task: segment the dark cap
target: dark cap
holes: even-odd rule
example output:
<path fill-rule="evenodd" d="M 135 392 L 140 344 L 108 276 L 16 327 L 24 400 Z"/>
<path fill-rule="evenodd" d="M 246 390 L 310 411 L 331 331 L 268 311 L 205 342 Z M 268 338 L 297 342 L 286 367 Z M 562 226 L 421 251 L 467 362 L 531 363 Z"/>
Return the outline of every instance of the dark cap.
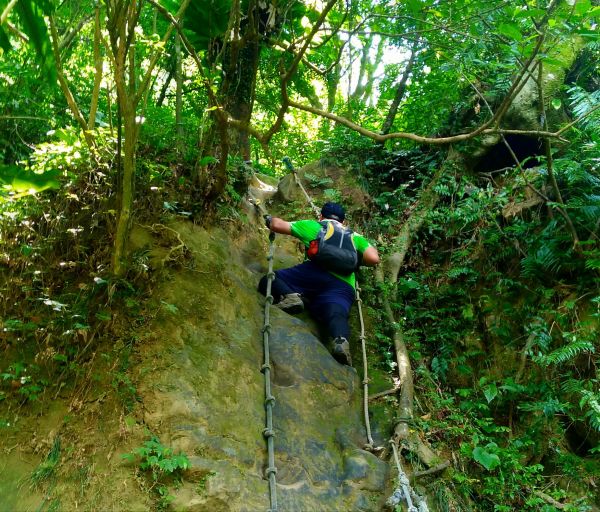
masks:
<path fill-rule="evenodd" d="M 332 202 L 327 202 L 322 206 L 321 214 L 324 218 L 336 220 L 340 222 L 343 222 L 345 218 L 345 210 L 340 204 Z"/>

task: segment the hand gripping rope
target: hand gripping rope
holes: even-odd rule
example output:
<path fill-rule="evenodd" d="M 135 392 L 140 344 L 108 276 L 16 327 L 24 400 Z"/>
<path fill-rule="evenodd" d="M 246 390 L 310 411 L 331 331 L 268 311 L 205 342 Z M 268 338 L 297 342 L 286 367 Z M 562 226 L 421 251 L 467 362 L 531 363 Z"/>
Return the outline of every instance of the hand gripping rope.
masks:
<path fill-rule="evenodd" d="M 264 375 L 265 385 L 265 397 L 266 425 L 263 431 L 263 435 L 267 441 L 268 459 L 268 466 L 266 469 L 266 476 L 269 482 L 270 504 L 269 512 L 277 512 L 276 477 L 277 469 L 275 465 L 274 442 L 273 413 L 273 407 L 275 402 L 275 398 L 272 394 L 270 376 L 271 372 L 269 346 L 269 336 L 271 327 L 270 320 L 270 307 L 273 302 L 273 296 L 271 292 L 272 282 L 275 277 L 273 269 L 274 248 L 275 232 L 269 233 L 270 247 L 268 257 L 268 267 L 266 297 L 264 313 L 264 323 L 262 331 L 263 335 L 264 362 L 261 370 Z"/>

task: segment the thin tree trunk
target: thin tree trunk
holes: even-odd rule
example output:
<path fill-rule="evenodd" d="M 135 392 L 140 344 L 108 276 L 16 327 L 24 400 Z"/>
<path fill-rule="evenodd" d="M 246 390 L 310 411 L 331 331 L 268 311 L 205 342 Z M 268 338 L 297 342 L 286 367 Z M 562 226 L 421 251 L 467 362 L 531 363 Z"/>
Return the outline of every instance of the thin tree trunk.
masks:
<path fill-rule="evenodd" d="M 418 41 L 413 44 L 410 57 L 401 79 L 396 88 L 395 95 L 385 120 L 382 126 L 382 134 L 388 134 L 390 131 L 398 111 L 399 106 L 405 94 L 407 86 L 407 83 L 413 68 L 416 54 L 416 50 Z"/>
<path fill-rule="evenodd" d="M 95 126 L 100 88 L 102 80 L 103 62 L 100 46 L 101 46 L 100 33 L 100 10 L 98 5 L 95 10 L 94 50 L 95 76 L 92 94 L 88 124 L 89 129 L 93 129 Z"/>
<path fill-rule="evenodd" d="M 560 204 L 561 213 L 567 224 L 567 227 L 573 240 L 573 246 L 578 249 L 579 241 L 578 234 L 566 208 L 564 206 L 564 202 L 555 176 L 551 144 L 549 138 L 543 138 L 543 145 L 546 156 L 546 165 L 548 173 L 548 177 L 556 198 L 556 202 Z M 538 105 L 541 121 L 541 128 L 548 130 L 548 125 L 545 108 L 545 102 L 543 84 L 543 63 L 540 61 L 538 65 L 537 85 L 539 98 Z"/>
<path fill-rule="evenodd" d="M 151 56 L 143 77 L 138 81 L 135 64 L 135 30 L 141 10 L 141 3 L 136 0 L 125 0 L 116 4 L 107 4 L 108 8 L 107 25 L 111 39 L 112 57 L 118 104 L 123 117 L 124 137 L 121 186 L 119 191 L 120 199 L 119 214 L 115 238 L 112 264 L 114 274 L 119 277 L 124 275 L 126 270 L 126 248 L 130 226 L 134 195 L 135 171 L 135 153 L 139 129 L 136 122 L 136 110 L 139 103 L 147 94 L 154 68 L 161 54 L 159 49 Z M 184 0 L 175 18 L 180 19 L 191 0 Z M 167 30 L 162 40 L 163 46 L 169 38 L 174 28 L 172 24 Z"/>
<path fill-rule="evenodd" d="M 95 147 L 95 142 L 93 137 L 88 130 L 88 125 L 70 89 L 67 81 L 63 73 L 59 47 L 59 39 L 53 17 L 49 16 L 51 40 L 56 64 L 57 77 L 62 90 L 68 105 L 76 120 L 82 129 L 84 137 L 88 146 L 92 152 Z"/>
<path fill-rule="evenodd" d="M 327 99 L 327 112 L 333 112 L 336 104 L 337 95 L 339 83 L 340 82 L 341 66 L 338 62 L 326 77 Z M 331 126 L 331 122 L 328 118 L 323 118 L 323 129 L 325 133 L 329 132 Z"/>
<path fill-rule="evenodd" d="M 123 112 L 124 136 L 122 167 L 122 175 L 120 191 L 120 207 L 115 238 L 115 245 L 113 255 L 113 271 L 115 275 L 120 276 L 124 275 L 126 268 L 125 254 L 131 220 L 131 211 L 133 203 L 134 193 L 135 167 L 135 152 L 137 140 L 137 128 L 135 120 L 135 108 L 131 104 L 126 105 L 127 110 Z M 133 107 L 133 111 L 129 110 Z M 126 101 L 123 103 L 130 103 Z"/>
<path fill-rule="evenodd" d="M 390 300 L 395 300 L 398 277 L 414 236 L 422 226 L 428 214 L 435 206 L 438 200 L 438 195 L 435 191 L 435 187 L 441 178 L 459 157 L 454 151 L 450 150 L 450 154 L 427 186 L 421 193 L 417 204 L 413 207 L 409 216 L 399 229 L 399 233 L 394 240 L 393 254 L 385 260 L 385 268 L 378 269 L 377 278 L 380 282 L 392 283 L 393 287 L 389 297 L 384 295 L 384 311 L 393 331 L 393 338 L 398 368 L 398 375 L 401 386 L 399 398 L 398 421 L 394 431 L 394 437 L 396 441 L 405 440 L 410 437 L 409 424 L 413 416 L 413 408 L 414 390 L 411 365 L 408 350 L 405 343 L 404 334 L 400 323 L 395 319 Z M 413 439 L 412 443 L 420 446 L 419 451 L 423 453 L 428 452 L 417 439 Z"/>
<path fill-rule="evenodd" d="M 182 148 L 184 134 L 182 116 L 182 87 L 183 83 L 182 68 L 182 56 L 180 35 L 177 33 L 175 36 L 176 71 L 176 104 L 175 117 L 176 125 L 177 143 L 178 151 L 181 152 Z"/>
<path fill-rule="evenodd" d="M 175 69 L 174 67 L 169 70 L 168 75 L 161 89 L 158 100 L 157 101 L 157 107 L 161 107 L 165 99 L 167 90 L 169 85 L 175 74 Z"/>

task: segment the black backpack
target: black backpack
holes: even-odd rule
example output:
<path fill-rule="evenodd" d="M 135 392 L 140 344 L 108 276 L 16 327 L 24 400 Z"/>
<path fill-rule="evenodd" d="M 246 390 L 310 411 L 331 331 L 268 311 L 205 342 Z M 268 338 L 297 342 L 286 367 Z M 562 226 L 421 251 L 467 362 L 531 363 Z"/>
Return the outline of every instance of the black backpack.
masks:
<path fill-rule="evenodd" d="M 342 275 L 347 276 L 353 273 L 357 269 L 359 260 L 357 251 L 354 245 L 352 238 L 353 232 L 336 222 L 326 221 L 320 221 L 322 227 L 315 240 L 311 241 L 307 250 L 307 257 L 324 269 Z"/>

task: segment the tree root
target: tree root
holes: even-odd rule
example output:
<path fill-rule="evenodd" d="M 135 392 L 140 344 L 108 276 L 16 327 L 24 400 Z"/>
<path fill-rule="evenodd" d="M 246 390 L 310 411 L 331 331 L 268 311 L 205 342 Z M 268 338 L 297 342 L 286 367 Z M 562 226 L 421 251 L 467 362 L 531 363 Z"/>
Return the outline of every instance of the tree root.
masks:
<path fill-rule="evenodd" d="M 168 248 L 165 255 L 159 258 L 156 258 L 153 266 L 157 268 L 164 268 L 169 263 L 178 262 L 183 263 L 189 251 L 179 232 L 174 229 L 159 223 L 158 224 L 146 225 L 140 225 L 143 227 L 150 230 L 153 234 L 157 234 L 166 232 L 176 239 L 176 243 Z"/>

